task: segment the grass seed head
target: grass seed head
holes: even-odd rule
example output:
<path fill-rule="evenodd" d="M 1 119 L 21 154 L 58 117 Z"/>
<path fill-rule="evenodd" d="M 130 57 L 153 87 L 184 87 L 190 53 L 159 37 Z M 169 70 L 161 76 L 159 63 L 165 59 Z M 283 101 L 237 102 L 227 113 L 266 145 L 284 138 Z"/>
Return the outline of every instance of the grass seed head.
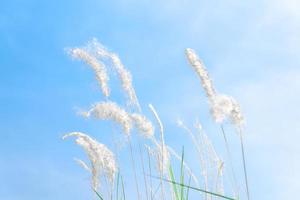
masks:
<path fill-rule="evenodd" d="M 104 95 L 104 96 L 108 97 L 110 93 L 108 82 L 109 78 L 106 71 L 105 65 L 101 62 L 94 56 L 87 51 L 83 49 L 79 48 L 73 48 L 68 50 L 69 56 L 70 54 L 73 58 L 81 60 L 85 62 L 89 65 L 91 66 L 91 67 L 94 71 L 99 84 Z"/>
<path fill-rule="evenodd" d="M 102 144 L 91 138 L 91 137 L 84 133 L 78 132 L 74 132 L 64 135 L 63 139 L 70 137 L 76 137 L 76 143 L 83 148 L 89 158 L 92 167 L 88 167 L 84 162 L 79 162 L 82 164 L 84 163 L 85 167 L 86 167 L 91 170 L 92 176 L 92 185 L 93 189 L 97 190 L 98 189 L 100 185 L 99 178 L 101 174 L 104 174 L 112 184 L 115 177 L 115 175 L 117 171 L 117 166 L 114 154 L 103 144 Z"/>
<path fill-rule="evenodd" d="M 98 119 L 105 120 L 112 120 L 116 122 L 121 125 L 125 134 L 129 136 L 132 128 L 132 121 L 130 116 L 125 110 L 120 107 L 115 103 L 110 101 L 106 101 L 108 102 L 103 102 L 97 103 L 91 107 L 93 108 L 86 112 L 82 112 L 82 115 L 86 117 L 90 117 L 92 116 Z"/>

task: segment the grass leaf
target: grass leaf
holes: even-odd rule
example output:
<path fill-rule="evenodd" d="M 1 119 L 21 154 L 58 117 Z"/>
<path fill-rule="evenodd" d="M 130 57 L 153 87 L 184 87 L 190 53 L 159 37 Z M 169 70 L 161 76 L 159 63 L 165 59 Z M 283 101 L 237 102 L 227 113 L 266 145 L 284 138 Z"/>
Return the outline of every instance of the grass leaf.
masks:
<path fill-rule="evenodd" d="M 189 191 L 190 189 L 191 180 L 191 176 L 190 174 L 189 180 L 189 184 L 187 188 L 186 199 L 187 200 L 188 200 Z"/>
<path fill-rule="evenodd" d="M 212 192 L 202 189 L 190 186 L 185 185 L 177 182 L 171 177 L 172 180 L 164 179 L 165 178 L 161 179 L 167 182 L 172 183 L 174 189 L 174 184 L 176 189 L 176 185 L 181 186 L 183 186 L 190 189 L 201 192 L 212 195 L 213 196 L 218 197 L 229 200 L 238 200 L 230 197 L 224 196 L 224 195 Z M 160 179 L 160 177 L 154 177 L 152 178 Z M 177 193 L 178 195 L 178 192 Z"/>
<path fill-rule="evenodd" d="M 179 199 L 184 200 L 184 185 L 183 187 L 184 181 L 184 168 L 183 164 L 184 160 L 184 147 L 182 147 L 182 151 L 181 162 L 181 171 L 180 178 L 180 182 L 182 185 L 180 187 L 181 191 L 180 189 L 180 194 L 181 198 Z"/>
<path fill-rule="evenodd" d="M 175 180 L 174 174 L 172 168 L 171 164 L 170 166 L 169 164 L 169 173 L 172 181 L 169 182 L 172 183 L 173 190 L 175 194 L 176 200 L 179 200 L 179 197 L 177 188 L 177 184 L 174 183 L 176 183 Z M 166 179 L 161 178 L 164 180 Z"/>
<path fill-rule="evenodd" d="M 103 200 L 102 196 L 94 189 L 93 189 L 97 196 L 102 200 Z"/>

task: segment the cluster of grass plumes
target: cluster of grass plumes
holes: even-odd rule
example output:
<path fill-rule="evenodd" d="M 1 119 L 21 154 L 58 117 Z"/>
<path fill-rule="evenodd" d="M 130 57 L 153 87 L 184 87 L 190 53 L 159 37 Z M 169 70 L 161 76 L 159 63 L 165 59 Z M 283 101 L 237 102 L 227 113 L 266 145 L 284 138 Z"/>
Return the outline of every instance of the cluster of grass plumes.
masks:
<path fill-rule="evenodd" d="M 200 123 L 196 122 L 192 130 L 182 120 L 178 120 L 178 126 L 183 129 L 191 138 L 197 153 L 199 161 L 199 176 L 197 177 L 186 162 L 184 147 L 180 155 L 165 142 L 163 123 L 153 105 L 149 104 L 149 110 L 153 113 L 154 123 L 146 116 L 142 112 L 133 84 L 130 72 L 125 68 L 117 54 L 108 50 L 94 38 L 86 46 L 66 49 L 70 56 L 83 61 L 93 69 L 105 99 L 99 102 L 93 103 L 88 110 L 79 112 L 84 118 L 93 118 L 99 120 L 108 120 L 113 121 L 125 136 L 126 144 L 130 151 L 131 166 L 135 184 L 137 200 L 145 199 L 150 200 L 158 199 L 165 200 L 190 200 L 189 194 L 191 190 L 198 192 L 198 199 L 212 200 L 216 198 L 227 199 L 238 199 L 240 191 L 234 186 L 234 196 L 227 194 L 225 190 L 223 177 L 224 171 L 224 160 L 219 156 L 207 134 L 203 130 Z M 85 152 L 89 160 L 89 164 L 82 160 L 76 158 L 75 161 L 83 168 L 91 174 L 91 185 L 96 197 L 101 199 L 126 199 L 127 195 L 121 170 L 121 163 L 117 163 L 119 154 L 115 154 L 109 148 L 84 133 L 78 132 L 67 133 L 63 138 L 76 137 L 76 142 Z M 186 49 L 187 59 L 200 79 L 204 90 L 207 96 L 212 116 L 216 123 L 221 123 L 221 128 L 225 143 L 230 165 L 232 164 L 229 146 L 222 124 L 227 118 L 237 129 L 240 136 L 242 149 L 245 179 L 248 200 L 249 195 L 242 132 L 242 127 L 244 120 L 238 102 L 232 97 L 217 93 L 203 63 L 192 49 Z M 123 90 L 127 98 L 126 107 L 119 104 L 110 97 L 109 76 L 107 68 L 111 68 L 117 72 Z M 136 159 L 134 155 L 136 153 L 132 144 L 133 130 L 142 136 L 144 143 L 139 140 L 139 151 L 140 159 Z M 107 181 L 105 187 L 109 189 L 109 194 L 105 198 L 101 189 L 101 180 Z M 179 179 L 176 179 L 176 171 L 179 165 L 180 173 Z M 143 176 L 143 184 L 139 183 L 139 177 Z M 235 176 L 233 168 L 230 175 Z M 148 159 L 143 159 L 146 154 Z M 138 168 L 142 169 L 140 174 Z"/>

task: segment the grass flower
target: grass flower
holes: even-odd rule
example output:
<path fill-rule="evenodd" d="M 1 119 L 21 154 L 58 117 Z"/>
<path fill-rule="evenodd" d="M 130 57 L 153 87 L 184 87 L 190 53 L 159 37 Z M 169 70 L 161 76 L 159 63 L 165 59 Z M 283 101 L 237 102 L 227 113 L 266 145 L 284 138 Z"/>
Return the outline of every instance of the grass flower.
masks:
<path fill-rule="evenodd" d="M 199 58 L 193 49 L 189 48 L 187 48 L 185 52 L 189 62 L 199 77 L 201 81 L 203 87 L 210 102 L 212 100 L 216 94 L 212 81 L 209 76 L 205 66 L 204 64 Z"/>
<path fill-rule="evenodd" d="M 231 122 L 235 125 L 239 126 L 243 124 L 244 123 L 244 119 L 242 114 L 241 113 L 240 107 L 236 100 L 232 97 L 225 95 L 219 95 L 219 94 L 214 97 L 212 102 L 211 103 L 211 112 L 214 119 L 217 123 L 221 123 L 227 118 L 229 118 Z"/>
<path fill-rule="evenodd" d="M 83 49 L 79 48 L 70 48 L 72 49 L 68 49 L 68 53 L 74 58 L 79 59 L 85 62 L 89 65 L 91 66 L 91 67 L 94 71 L 99 84 L 103 93 L 105 97 L 108 97 L 110 93 L 108 82 L 109 78 L 106 72 L 106 70 L 105 65 L 101 62 L 94 56 L 87 51 Z"/>
<path fill-rule="evenodd" d="M 118 75 L 121 82 L 122 87 L 125 93 L 127 94 L 129 101 L 128 100 L 129 105 L 132 105 L 137 107 L 140 112 L 140 107 L 135 90 L 132 83 L 132 77 L 130 72 L 126 69 L 118 55 L 114 53 L 107 50 L 102 44 L 97 41 L 97 39 L 94 39 L 89 43 L 88 48 L 100 59 L 110 59 L 112 63 L 112 66 L 116 71 Z"/>
<path fill-rule="evenodd" d="M 183 200 L 188 200 L 189 188 L 202 193 L 204 199 L 209 200 L 218 197 L 225 199 L 236 200 L 223 195 L 224 191 L 223 181 L 224 163 L 217 153 L 212 143 L 202 129 L 201 123 L 197 122 L 193 130 L 189 129 L 181 120 L 177 121 L 178 126 L 184 129 L 190 136 L 196 148 L 200 163 L 199 171 L 202 176 L 199 183 L 198 179 L 185 161 L 185 151 L 183 146 L 181 157 L 173 149 L 165 143 L 164 134 L 164 126 L 158 114 L 153 105 L 149 104 L 150 110 L 155 118 L 159 133 L 157 137 L 155 135 L 155 127 L 147 117 L 142 114 L 138 99 L 133 86 L 131 73 L 126 69 L 121 60 L 117 54 L 108 50 L 100 43 L 96 39 L 92 39 L 84 48 L 72 48 L 67 51 L 72 57 L 83 61 L 89 65 L 94 69 L 98 82 L 105 97 L 109 97 L 110 93 L 108 82 L 109 78 L 106 72 L 106 66 L 112 67 L 113 70 L 117 72 L 123 90 L 126 94 L 128 107 L 123 108 L 113 101 L 106 100 L 96 103 L 87 111 L 80 112 L 81 115 L 88 118 L 94 118 L 102 120 L 110 120 L 116 123 L 120 126 L 127 137 L 125 138 L 129 145 L 133 173 L 136 186 L 137 199 L 144 199 L 144 194 L 147 200 L 157 199 L 154 197 L 160 189 L 162 200 L 170 199 Z M 102 177 L 110 181 L 106 184 L 110 189 L 107 194 L 110 199 L 119 199 L 119 186 L 122 185 L 122 199 L 125 199 L 125 192 L 123 178 L 119 171 L 116 184 L 114 184 L 115 177 L 118 170 L 115 155 L 105 145 L 98 142 L 86 134 L 81 132 L 72 132 L 63 136 L 63 140 L 70 137 L 75 137 L 76 144 L 83 148 L 89 159 L 90 163 L 84 161 L 76 158 L 74 159 L 80 166 L 91 174 L 91 183 L 93 189 L 99 198 L 103 200 L 102 194 L 96 190 L 98 190 L 102 181 Z M 211 114 L 215 122 L 220 123 L 228 120 L 239 129 L 243 161 L 244 173 L 247 191 L 247 196 L 249 200 L 249 196 L 244 149 L 241 126 L 244 121 L 239 104 L 233 97 L 221 94 L 216 91 L 210 78 L 206 68 L 193 49 L 187 48 L 185 52 L 188 60 L 193 69 L 199 77 L 209 103 Z M 147 144 L 143 144 L 146 148 L 148 156 L 149 176 L 149 181 L 147 178 L 143 157 L 143 152 L 139 143 L 141 165 L 136 165 L 136 158 L 131 140 L 131 130 L 136 127 L 137 132 L 145 138 L 153 145 L 150 149 Z M 141 166 L 144 177 L 145 195 L 140 189 L 139 179 L 137 171 Z M 180 162 L 180 182 L 176 181 L 176 167 L 172 166 L 174 158 Z M 220 127 L 221 127 L 225 142 L 229 160 L 230 160 L 230 154 L 226 137 L 222 123 Z M 155 191 L 152 182 L 152 178 L 160 179 L 160 183 Z M 152 176 L 152 171 L 151 167 L 155 165 L 160 176 Z M 151 164 L 151 155 L 156 164 Z M 150 188 L 150 199 L 148 195 L 148 185 Z M 188 186 L 186 183 L 186 175 L 188 175 Z M 116 197 L 113 195 L 116 188 Z M 190 185 L 195 183 L 196 187 Z M 164 184 L 166 181 L 170 185 Z"/>
<path fill-rule="evenodd" d="M 125 110 L 120 107 L 115 103 L 110 101 L 106 101 L 108 102 L 103 102 L 97 103 L 91 107 L 93 108 L 86 112 L 82 112 L 81 114 L 86 117 L 90 117 L 92 116 L 98 119 L 105 120 L 112 120 L 116 122 L 121 125 L 125 134 L 129 136 L 132 128 L 132 121 L 130 116 Z"/>
<path fill-rule="evenodd" d="M 153 137 L 154 133 L 154 128 L 151 122 L 144 116 L 140 114 L 135 113 L 131 114 L 127 112 L 116 104 L 116 103 L 109 101 L 105 102 L 102 102 L 94 104 L 91 109 L 85 112 L 85 111 L 81 112 L 80 114 L 85 117 L 90 117 L 92 116 L 98 119 L 105 120 L 112 120 L 116 122 L 121 125 L 125 134 L 129 136 L 131 131 L 134 125 L 136 127 L 139 133 L 146 138 L 150 138 Z"/>
<path fill-rule="evenodd" d="M 117 167 L 114 155 L 106 146 L 100 143 L 99 143 L 86 134 L 79 132 L 72 132 L 63 136 L 63 140 L 69 137 L 76 137 L 76 143 L 83 148 L 89 158 L 91 165 L 89 168 L 83 161 L 79 161 L 82 166 L 82 163 L 85 167 L 84 168 L 90 169 L 92 174 L 92 186 L 94 190 L 97 190 L 100 184 L 99 181 L 99 177 L 102 173 L 103 174 L 107 177 L 110 182 L 113 183 L 117 169 Z"/>
<path fill-rule="evenodd" d="M 214 88 L 212 80 L 211 80 L 204 64 L 199 58 L 196 53 L 193 49 L 187 48 L 186 51 L 186 55 L 189 62 L 201 80 L 202 86 L 208 98 L 210 105 L 210 109 L 215 122 L 221 123 L 228 118 L 234 125 L 241 126 L 244 122 L 243 116 L 239 105 L 237 101 L 232 97 L 226 95 L 218 94 Z"/>
<path fill-rule="evenodd" d="M 140 114 L 134 113 L 132 114 L 130 114 L 132 121 L 137 129 L 145 138 L 149 138 L 149 139 L 153 137 L 154 135 L 154 128 L 151 122 L 144 116 Z"/>

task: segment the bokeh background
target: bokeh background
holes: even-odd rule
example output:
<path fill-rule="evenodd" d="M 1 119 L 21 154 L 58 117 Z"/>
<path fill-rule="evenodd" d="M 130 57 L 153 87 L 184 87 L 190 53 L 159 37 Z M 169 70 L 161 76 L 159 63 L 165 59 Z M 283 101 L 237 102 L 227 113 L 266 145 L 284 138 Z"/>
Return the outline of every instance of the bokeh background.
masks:
<path fill-rule="evenodd" d="M 65 52 L 63 48 L 83 45 L 94 36 L 110 49 L 118 53 L 126 67 L 132 72 L 135 87 L 144 111 L 149 116 L 148 103 L 154 104 L 166 126 L 166 142 L 180 152 L 182 145 L 186 146 L 191 143 L 181 130 L 176 127 L 176 119 L 181 118 L 191 127 L 197 117 L 222 156 L 224 150 L 219 128 L 213 122 L 210 116 L 205 96 L 198 79 L 187 63 L 184 53 L 186 47 L 194 48 L 205 62 L 218 91 L 234 96 L 241 104 L 247 123 L 245 131 L 246 149 L 250 188 L 252 199 L 277 200 L 298 198 L 300 174 L 300 132 L 299 127 L 300 111 L 299 106 L 300 96 L 300 3 L 296 0 L 263 0 L 241 1 L 227 0 L 223 1 L 187 0 L 180 1 L 170 0 L 159 1 L 123 0 L 114 1 L 90 0 L 39 1 L 35 0 L 2 0 L 0 8 L 0 148 L 0 198 L 4 200 L 63 200 L 67 199 L 78 200 L 92 198 L 89 186 L 89 175 L 73 162 L 72 157 L 84 157 L 82 151 L 70 141 L 62 141 L 61 136 L 65 133 L 78 130 L 89 133 L 112 148 L 114 141 L 111 134 L 111 123 L 84 120 L 76 114 L 76 108 L 88 108 L 90 104 L 103 99 L 91 70 L 82 63 L 72 61 Z M 240 163 L 238 140 L 228 123 L 225 127 L 229 134 L 237 170 L 241 167 Z M 117 80 L 112 79 L 111 83 L 113 99 L 119 102 L 124 102 Z M 197 174 L 197 164 L 193 162 L 194 151 L 186 150 L 187 160 Z M 130 173 L 130 165 L 124 156 L 122 165 L 124 174 Z M 127 189 L 132 191 L 133 180 L 126 179 Z"/>

